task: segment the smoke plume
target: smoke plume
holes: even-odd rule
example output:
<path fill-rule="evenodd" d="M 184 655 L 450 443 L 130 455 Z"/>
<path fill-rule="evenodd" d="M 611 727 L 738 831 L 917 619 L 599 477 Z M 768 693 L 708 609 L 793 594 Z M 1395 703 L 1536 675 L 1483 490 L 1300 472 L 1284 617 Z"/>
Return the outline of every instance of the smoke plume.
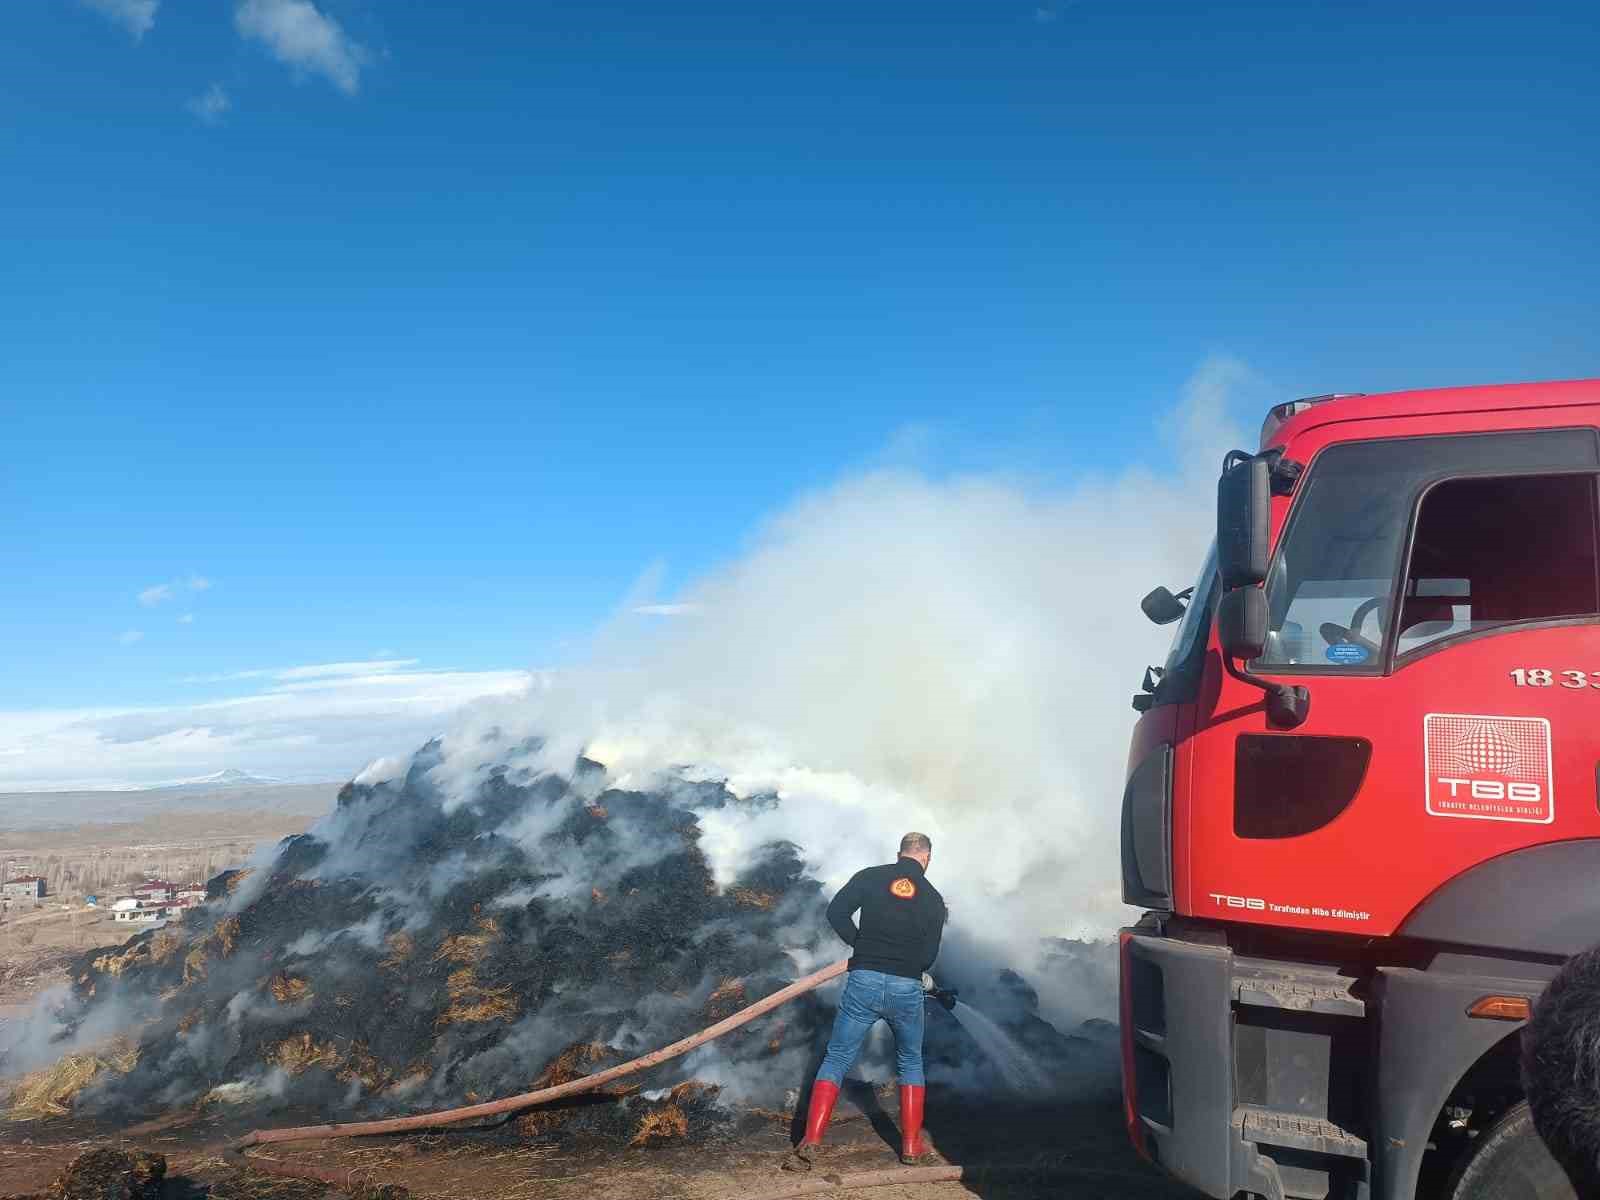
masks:
<path fill-rule="evenodd" d="M 955 928 L 1013 962 L 1035 966 L 1044 937 L 1102 937 L 1124 917 L 1113 862 L 1132 693 L 1144 664 L 1161 662 L 1170 633 L 1148 625 L 1137 599 L 1158 582 L 1177 588 L 1191 583 L 1212 532 L 1215 475 L 1224 450 L 1245 440 L 1226 420 L 1231 395 L 1252 381 L 1240 363 L 1220 358 L 1204 364 L 1151 434 L 1153 455 L 1175 465 L 1161 475 L 1137 468 L 1060 487 L 993 475 L 936 480 L 908 472 L 877 470 L 808 496 L 763 527 L 743 556 L 663 604 L 630 604 L 601 638 L 591 667 L 545 679 L 527 702 L 484 709 L 478 721 L 538 731 L 564 756 L 582 749 L 626 782 L 685 764 L 741 794 L 772 793 L 783 803 L 760 811 L 729 811 L 706 822 L 705 846 L 720 880 L 735 876 L 750 849 L 778 837 L 801 846 L 808 866 L 831 890 L 861 866 L 891 857 L 900 833 L 919 828 L 935 839 L 932 875 L 949 898 Z M 671 620 L 640 619 L 639 607 L 671 610 Z M 451 745 L 470 745 L 476 727 L 469 723 Z"/>
<path fill-rule="evenodd" d="M 261 852 L 249 871 L 213 881 L 211 902 L 181 925 L 87 957 L 49 1015 L 12 1036 L 13 1067 L 115 1032 L 137 1032 L 138 1063 L 96 1080 L 84 1103 L 108 1112 L 196 1101 L 401 1111 L 518 1091 L 670 1042 L 844 952 L 821 920 L 825 898 L 857 869 L 892 857 L 900 834 L 917 828 L 934 838 L 931 872 L 952 911 L 938 970 L 1042 1062 L 1065 1063 L 1074 1022 L 1109 1014 L 1114 972 L 1099 940 L 1117 924 L 1116 829 L 1131 694 L 1142 663 L 1160 661 L 1164 636 L 1144 622 L 1137 600 L 1153 584 L 1187 584 L 1211 533 L 1211 484 L 1222 450 L 1242 439 L 1222 422 L 1228 391 L 1246 378 L 1239 365 L 1218 360 L 1197 374 L 1158 443 L 1173 471 L 1128 470 L 1062 487 L 992 475 L 936 479 L 903 471 L 872 471 L 806 497 L 762 529 L 742 556 L 674 597 L 630 597 L 581 668 L 537 674 L 528 694 L 479 704 L 419 752 L 373 761 L 341 794 L 338 808 L 305 835 Z M 805 1082 L 830 1020 L 825 996 L 809 998 L 674 1068 L 733 1097 L 767 1103 Z M 929 1029 L 933 1079 L 998 1088 L 954 1026 Z M 705 1093 L 653 1090 L 626 1103 L 688 1105 Z M 872 1045 L 862 1070 L 884 1078 L 887 1047 Z"/>

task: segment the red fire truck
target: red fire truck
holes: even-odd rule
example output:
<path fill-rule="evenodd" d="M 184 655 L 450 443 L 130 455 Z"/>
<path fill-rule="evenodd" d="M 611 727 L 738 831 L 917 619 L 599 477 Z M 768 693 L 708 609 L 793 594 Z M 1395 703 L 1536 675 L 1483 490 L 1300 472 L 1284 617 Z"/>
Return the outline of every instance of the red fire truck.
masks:
<path fill-rule="evenodd" d="M 1531 1003 L 1567 956 L 1600 940 L 1600 380 L 1302 399 L 1271 410 L 1257 451 L 1229 453 L 1218 485 L 1218 536 L 1193 588 L 1176 595 L 1160 587 L 1144 599 L 1147 616 L 1178 627 L 1165 665 L 1146 672 L 1121 813 L 1123 898 L 1146 913 L 1120 936 L 1125 1117 L 1139 1151 L 1207 1196 L 1360 1200 L 1565 1198 L 1574 1194 L 1533 1131 L 1519 1081 L 1519 1032 Z"/>

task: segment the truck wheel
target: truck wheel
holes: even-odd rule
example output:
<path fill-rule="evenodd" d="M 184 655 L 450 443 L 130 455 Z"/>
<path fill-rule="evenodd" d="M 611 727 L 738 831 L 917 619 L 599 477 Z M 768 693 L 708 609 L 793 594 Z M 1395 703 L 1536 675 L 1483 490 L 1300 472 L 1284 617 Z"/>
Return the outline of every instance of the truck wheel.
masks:
<path fill-rule="evenodd" d="M 1455 1175 L 1445 1195 L 1451 1200 L 1577 1200 L 1576 1193 L 1564 1172 L 1547 1150 L 1535 1129 L 1528 1104 L 1523 1100 L 1510 1108 L 1479 1139 Z"/>

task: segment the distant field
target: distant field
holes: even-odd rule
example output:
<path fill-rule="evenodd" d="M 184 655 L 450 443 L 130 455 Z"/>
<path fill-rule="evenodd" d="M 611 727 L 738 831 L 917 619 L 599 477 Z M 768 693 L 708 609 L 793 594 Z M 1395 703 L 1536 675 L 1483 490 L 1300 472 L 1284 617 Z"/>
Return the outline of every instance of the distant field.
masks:
<path fill-rule="evenodd" d="M 66 980 L 65 967 L 75 954 L 94 947 L 121 943 L 139 931 L 113 922 L 103 905 L 151 875 L 179 882 L 202 881 L 224 869 L 244 862 L 259 845 L 301 832 L 334 807 L 337 785 L 289 785 L 209 791 L 177 789 L 140 792 L 42 793 L 0 794 L 0 873 L 44 875 L 49 893 L 41 907 L 20 905 L 0 915 L 0 1024 L 17 1015 L 40 989 Z M 83 899 L 91 893 L 101 898 L 102 908 L 86 909 Z M 159 800 L 171 807 L 152 807 Z"/>
<path fill-rule="evenodd" d="M 332 809 L 341 784 L 335 783 L 273 784 L 212 788 L 180 787 L 127 791 L 35 792 L 0 793 L 0 851 L 12 842 L 4 833 L 34 830 L 65 830 L 88 824 L 130 824 L 177 814 L 274 812 L 299 816 L 318 816 Z"/>
<path fill-rule="evenodd" d="M 119 944 L 136 933 L 125 925 L 118 927 L 109 914 L 80 909 L 67 911 L 46 909 L 22 915 L 14 913 L 0 926 L 0 1026 L 23 1013 L 34 995 L 50 985 L 67 982 L 67 967 L 77 954 L 92 948 Z"/>
<path fill-rule="evenodd" d="M 35 854 L 102 848 L 149 849 L 172 843 L 194 843 L 202 841 L 252 842 L 301 831 L 334 807 L 331 801 L 326 807 L 311 811 L 286 810 L 198 811 L 153 814 L 134 821 L 80 824 L 68 827 L 40 828 L 17 831 L 0 828 L 0 858 L 28 857 Z"/>
<path fill-rule="evenodd" d="M 85 896 L 94 895 L 107 899 L 128 891 L 138 882 L 153 876 L 180 883 L 203 881 L 221 870 L 240 864 L 261 844 L 303 831 L 332 806 L 331 802 L 317 813 L 271 810 L 223 812 L 198 811 L 150 814 L 136 821 L 86 824 L 65 828 L 0 831 L 0 869 L 9 877 L 22 874 L 43 875 L 47 885 L 46 908 L 54 908 L 63 903 L 80 906 Z M 31 911 L 24 905 L 6 916 L 15 917 Z M 0 935 L 0 953 L 7 940 Z"/>
<path fill-rule="evenodd" d="M 257 844 L 299 832 L 334 808 L 339 784 L 321 784 L 256 785 L 215 788 L 180 787 L 134 791 L 0 793 L 0 870 L 7 878 L 22 874 L 42 874 L 53 899 L 71 902 L 91 894 L 115 894 L 150 874 L 183 882 L 201 880 L 246 858 Z"/>

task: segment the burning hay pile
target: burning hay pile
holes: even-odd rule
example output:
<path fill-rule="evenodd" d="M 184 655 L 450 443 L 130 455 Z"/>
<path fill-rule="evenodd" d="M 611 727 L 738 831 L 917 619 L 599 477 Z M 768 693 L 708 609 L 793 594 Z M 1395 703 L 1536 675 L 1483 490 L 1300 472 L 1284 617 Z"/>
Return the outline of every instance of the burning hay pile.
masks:
<path fill-rule="evenodd" d="M 184 923 L 81 958 L 57 1039 L 69 1049 L 72 1030 L 116 1027 L 134 1032 L 138 1051 L 112 1068 L 85 1054 L 59 1060 L 79 1112 L 127 1113 L 204 1102 L 293 1108 L 331 1117 L 413 1111 L 492 1098 L 612 1065 L 697 1030 L 747 1001 L 776 990 L 823 953 L 820 885 L 806 875 L 794 845 L 763 845 L 731 886 L 719 886 L 700 846 L 699 813 L 772 800 L 739 800 L 720 784 L 668 781 L 650 792 L 609 789 L 600 766 L 582 759 L 569 775 L 515 766 L 539 747 L 491 748 L 500 764 L 480 772 L 469 789 L 440 784 L 441 749 L 430 744 L 394 780 L 347 785 L 334 812 L 309 833 L 286 841 L 251 873 L 230 873 L 211 881 L 208 904 Z M 813 996 L 650 1079 L 670 1088 L 528 1117 L 548 1131 L 574 1122 L 603 1125 L 641 1146 L 682 1134 L 716 1107 L 717 1087 L 679 1084 L 768 1077 L 778 1095 L 806 1073 L 813 1035 L 832 1014 Z M 61 1080 L 38 1080 L 20 1102 L 27 1111 L 63 1112 Z"/>
<path fill-rule="evenodd" d="M 745 846 L 713 865 L 702 843 L 706 826 L 773 809 L 775 797 L 740 798 L 721 783 L 668 777 L 641 791 L 612 787 L 602 766 L 581 758 L 570 772 L 542 770 L 538 743 L 490 744 L 471 772 L 432 742 L 391 778 L 358 780 L 342 789 L 336 809 L 309 833 L 286 840 L 249 870 L 221 874 L 183 926 L 146 933 L 118 948 L 84 954 L 41 1060 L 57 1064 L 13 1098 L 13 1114 L 44 1116 L 68 1111 L 113 1116 L 192 1105 L 345 1120 L 470 1104 L 590 1074 L 695 1032 L 843 952 L 824 924 L 822 885 L 807 874 L 798 847 L 782 840 Z M 703 1132 L 732 1106 L 791 1105 L 814 1071 L 833 1016 L 828 998 L 810 994 L 630 1086 L 521 1116 L 514 1127 L 524 1137 L 590 1131 L 631 1146 L 651 1146 Z M 979 1089 L 1008 1086 L 966 1030 L 941 1015 L 928 1021 L 930 1077 Z M 991 991 L 1038 1062 L 1075 1070 L 1074 1043 L 1037 1017 L 1037 998 L 1020 979 L 990 971 Z M 83 1053 L 110 1032 L 133 1038 L 120 1056 Z"/>

